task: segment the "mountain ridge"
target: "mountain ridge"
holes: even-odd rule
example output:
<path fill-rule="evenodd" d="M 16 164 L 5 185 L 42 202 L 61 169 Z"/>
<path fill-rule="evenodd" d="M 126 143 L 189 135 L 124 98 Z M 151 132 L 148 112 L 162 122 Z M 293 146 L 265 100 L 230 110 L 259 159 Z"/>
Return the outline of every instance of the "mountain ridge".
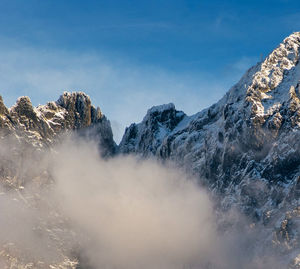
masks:
<path fill-rule="evenodd" d="M 289 268 L 300 268 L 300 236 L 298 231 L 300 215 L 300 143 L 296 143 L 300 138 L 300 65 L 299 61 L 300 49 L 300 31 L 288 36 L 269 56 L 249 69 L 235 85 L 215 104 L 191 116 L 187 116 L 184 112 L 176 110 L 173 103 L 150 108 L 141 123 L 132 124 L 127 128 L 119 145 L 115 144 L 109 122 L 99 109 L 92 106 L 89 96 L 81 92 L 69 93 L 65 92 L 56 102 L 50 102 L 45 105 L 34 108 L 28 97 L 20 97 L 15 105 L 8 110 L 0 97 L 0 129 L 1 139 L 11 134 L 18 143 L 26 142 L 38 149 L 51 146 L 62 133 L 72 130 L 85 137 L 94 138 L 102 150 L 102 155 L 106 157 L 131 154 L 146 158 L 155 158 L 161 161 L 171 161 L 197 178 L 199 183 L 205 186 L 217 200 L 217 212 L 228 212 L 235 207 L 245 215 L 253 226 L 264 227 L 266 239 L 261 238 L 258 244 L 270 247 L 289 262 Z M 8 171 L 5 175 L 5 161 L 1 169 L 3 178 L 15 178 Z"/>
<path fill-rule="evenodd" d="M 49 146 L 53 144 L 55 138 L 65 131 L 72 130 L 86 130 L 87 132 L 93 132 L 93 135 L 97 137 L 99 144 L 103 150 L 103 155 L 113 155 L 115 151 L 116 145 L 113 139 L 110 123 L 101 111 L 99 107 L 95 108 L 91 103 L 90 97 L 82 92 L 74 92 L 72 93 L 64 92 L 56 102 L 49 102 L 45 105 L 33 106 L 29 97 L 23 96 L 18 98 L 15 105 L 9 108 L 4 105 L 2 97 L 0 99 L 0 124 L 2 136 L 10 134 L 19 134 L 27 140 L 31 142 L 38 142 L 39 147 Z"/>
<path fill-rule="evenodd" d="M 262 223 L 267 227 L 272 225 L 269 244 L 274 246 L 279 252 L 289 253 L 298 248 L 300 239 L 296 227 L 297 220 L 300 216 L 299 211 L 299 196 L 298 192 L 300 173 L 300 147 L 298 142 L 300 137 L 300 104 L 299 100 L 300 68 L 299 60 L 300 46 L 300 33 L 296 32 L 288 37 L 263 61 L 250 68 L 243 76 L 224 96 L 220 101 L 192 116 L 184 115 L 180 123 L 171 130 L 162 134 L 156 126 L 162 126 L 158 115 L 127 128 L 118 151 L 124 154 L 133 153 L 145 157 L 154 156 L 159 159 L 173 161 L 198 178 L 200 183 L 207 186 L 212 193 L 218 194 L 221 212 L 237 206 L 253 223 Z M 178 113 L 174 106 L 172 114 Z M 150 143 L 151 149 L 146 148 Z"/>

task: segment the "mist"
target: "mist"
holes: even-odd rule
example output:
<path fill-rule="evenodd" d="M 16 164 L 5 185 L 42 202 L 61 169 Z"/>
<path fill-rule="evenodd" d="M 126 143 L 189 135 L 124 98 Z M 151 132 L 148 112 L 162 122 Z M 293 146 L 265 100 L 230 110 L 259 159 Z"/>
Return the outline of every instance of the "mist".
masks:
<path fill-rule="evenodd" d="M 251 223 L 236 210 L 216 214 L 216 206 L 213 201 L 213 197 L 193 178 L 170 164 L 162 164 L 154 160 L 142 160 L 132 156 L 119 156 L 108 159 L 101 159 L 97 144 L 77 137 L 67 137 L 51 149 L 31 151 L 21 144 L 16 144 L 16 140 L 6 139 L 0 146 L 1 158 L 6 160 L 5 164 L 17 166 L 17 175 L 23 175 L 22 180 L 14 182 L 13 186 L 4 188 L 0 193 L 0 264 L 6 264 L 8 259 L 14 259 L 26 269 L 30 264 L 35 268 L 61 268 L 62 261 L 70 266 L 62 268 L 123 269 L 174 269 L 193 268 L 201 269 L 214 268 L 219 269 L 258 268 L 283 268 L 273 252 L 260 249 L 260 240 L 264 237 L 259 228 L 249 229 Z M 16 149 L 27 153 L 23 155 L 12 153 L 12 142 Z M 221 222 L 231 224 L 224 230 L 220 229 Z"/>
<path fill-rule="evenodd" d="M 187 179 L 184 174 L 174 169 L 164 167 L 154 161 L 139 161 L 132 157 L 119 157 L 108 160 L 100 160 L 97 149 L 94 145 L 80 142 L 74 145 L 69 141 L 62 146 L 54 162 L 55 195 L 60 202 L 60 207 L 71 219 L 71 223 L 88 235 L 90 248 L 87 244 L 84 248 L 91 263 L 99 268 L 182 268 L 203 262 L 215 246 L 215 231 L 212 205 L 206 193 L 197 186 L 196 182 Z"/>

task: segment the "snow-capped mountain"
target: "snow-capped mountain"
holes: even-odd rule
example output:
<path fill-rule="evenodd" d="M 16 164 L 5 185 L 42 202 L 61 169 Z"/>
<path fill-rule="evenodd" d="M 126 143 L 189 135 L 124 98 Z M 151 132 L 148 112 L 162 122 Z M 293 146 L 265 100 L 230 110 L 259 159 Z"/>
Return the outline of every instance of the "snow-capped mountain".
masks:
<path fill-rule="evenodd" d="M 20 140 L 25 140 L 29 143 L 33 144 L 38 147 L 44 147 L 51 146 L 57 136 L 65 131 L 70 131 L 75 130 L 93 136 L 96 141 L 97 139 L 104 155 L 113 155 L 115 151 L 116 147 L 113 137 L 110 123 L 102 113 L 99 107 L 95 108 L 91 103 L 90 97 L 81 92 L 71 93 L 66 92 L 55 102 L 49 102 L 45 105 L 41 105 L 37 107 L 33 107 L 29 98 L 24 96 L 19 98 L 14 106 L 10 108 L 6 108 L 0 96 L 0 120 L 1 134 L 2 138 L 8 135 L 13 135 Z"/>
<path fill-rule="evenodd" d="M 39 152 L 45 148 L 50 148 L 59 138 L 61 133 L 75 131 L 81 135 L 90 137 L 98 142 L 103 156 L 124 155 L 131 154 L 146 158 L 156 158 L 164 162 L 170 160 L 197 178 L 199 183 L 207 187 L 216 201 L 216 212 L 228 212 L 235 207 L 246 216 L 250 228 L 259 227 L 264 235 L 256 244 L 261 245 L 258 251 L 267 246 L 283 257 L 290 268 L 300 268 L 300 238 L 299 229 L 300 207 L 299 202 L 300 192 L 300 71 L 300 31 L 289 36 L 264 60 L 248 70 L 238 83 L 231 88 L 220 101 L 208 108 L 190 117 L 181 111 L 177 111 L 173 104 L 151 107 L 141 123 L 131 125 L 127 128 L 119 146 L 115 144 L 109 122 L 99 109 L 92 106 L 89 97 L 83 93 L 65 93 L 55 102 L 50 102 L 43 106 L 33 107 L 28 97 L 18 98 L 16 105 L 8 109 L 0 98 L 0 139 L 8 137 L 13 140 L 16 146 L 11 150 L 24 159 L 24 149 Z M 0 176 L 4 185 L 14 188 L 21 188 L 26 177 L 22 165 L 11 165 L 11 160 L 1 156 L 0 169 Z M 32 147 L 23 147 L 24 143 Z"/>
<path fill-rule="evenodd" d="M 204 184 L 219 197 L 222 211 L 237 206 L 255 223 L 262 223 L 266 226 L 273 227 L 266 236 L 271 244 L 282 252 L 296 254 L 292 251 L 299 248 L 298 226 L 297 222 L 300 215 L 299 202 L 300 154 L 300 94 L 299 90 L 300 80 L 300 65 L 299 61 L 300 45 L 300 33 L 296 32 L 286 38 L 265 60 L 250 68 L 237 84 L 232 87 L 220 101 L 208 108 L 192 116 L 188 116 L 178 110 L 171 104 L 151 108 L 141 123 L 132 125 L 126 129 L 125 134 L 119 146 L 119 152 L 124 154 L 133 153 L 144 156 L 155 156 L 160 159 L 174 161 L 181 166 L 198 177 L 200 182 Z"/>
<path fill-rule="evenodd" d="M 73 133 L 88 140 L 93 140 L 99 147 L 99 153 L 105 158 L 115 155 L 116 145 L 113 139 L 110 123 L 98 108 L 93 106 L 89 97 L 82 92 L 72 93 L 64 92 L 56 102 L 51 102 L 37 107 L 33 107 L 28 97 L 20 97 L 14 106 L 6 108 L 1 97 L 0 101 L 0 186 L 1 214 L 1 229 L 5 230 L 7 225 L 11 226 L 17 240 L 11 242 L 12 235 L 7 241 L 4 230 L 0 232 L 0 268 L 78 268 L 78 259 L 70 255 L 70 242 L 76 241 L 74 237 L 74 233 L 68 226 L 65 218 L 49 201 L 47 191 L 53 182 L 49 167 L 51 158 L 46 157 L 60 141 L 64 139 L 66 133 Z M 28 237 L 27 243 L 21 247 L 14 244 L 24 241 L 22 227 L 30 228 L 26 232 L 36 231 L 39 236 L 38 241 L 42 242 L 40 248 L 46 246 L 52 254 L 52 258 L 47 260 L 41 251 L 37 257 L 32 257 L 32 250 L 27 251 L 26 244 L 31 244 L 32 238 Z M 39 207 L 44 207 L 45 214 L 39 211 Z M 40 194 L 46 186 L 46 193 Z M 32 222 L 31 226 L 26 226 L 27 222 Z M 37 248 L 37 240 L 32 246 Z M 20 221 L 25 224 L 18 227 Z M 5 210 L 9 210 L 8 215 Z"/>

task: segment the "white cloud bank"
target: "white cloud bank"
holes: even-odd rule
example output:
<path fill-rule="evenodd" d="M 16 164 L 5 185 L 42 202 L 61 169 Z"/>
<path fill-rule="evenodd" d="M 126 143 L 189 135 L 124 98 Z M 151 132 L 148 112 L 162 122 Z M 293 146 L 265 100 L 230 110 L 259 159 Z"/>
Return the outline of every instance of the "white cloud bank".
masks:
<path fill-rule="evenodd" d="M 145 268 L 180 269 L 186 266 L 198 265 L 205 262 L 216 244 L 214 219 L 212 205 L 204 191 L 197 187 L 196 183 L 191 180 L 187 180 L 185 175 L 173 169 L 169 169 L 151 161 L 138 161 L 131 157 L 119 157 L 108 161 L 100 160 L 97 152 L 92 145 L 81 144 L 73 145 L 68 143 L 59 149 L 60 153 L 55 161 L 54 170 L 54 178 L 57 184 L 56 191 L 63 210 L 71 219 L 72 225 L 78 225 L 79 229 L 91 239 L 85 247 L 90 262 L 97 268 Z"/>

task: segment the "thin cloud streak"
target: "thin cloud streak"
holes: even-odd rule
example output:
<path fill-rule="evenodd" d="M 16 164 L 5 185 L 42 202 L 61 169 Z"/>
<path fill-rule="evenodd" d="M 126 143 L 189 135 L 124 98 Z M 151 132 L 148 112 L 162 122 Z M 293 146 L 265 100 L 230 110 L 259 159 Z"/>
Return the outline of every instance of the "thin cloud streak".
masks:
<path fill-rule="evenodd" d="M 177 108 L 188 114 L 193 114 L 219 100 L 232 83 L 230 75 L 224 78 L 215 76 L 211 74 L 202 72 L 187 74 L 180 74 L 153 66 L 137 64 L 127 59 L 93 53 L 77 53 L 60 50 L 47 50 L 30 47 L 16 47 L 1 46 L 0 51 L 0 92 L 7 106 L 11 106 L 19 96 L 25 95 L 30 97 L 34 105 L 43 104 L 52 100 L 57 100 L 62 91 L 84 91 L 91 97 L 94 105 L 99 106 L 105 115 L 111 120 L 116 142 L 120 141 L 125 128 L 133 122 L 141 121 L 147 110 L 154 105 L 173 102 Z"/>

